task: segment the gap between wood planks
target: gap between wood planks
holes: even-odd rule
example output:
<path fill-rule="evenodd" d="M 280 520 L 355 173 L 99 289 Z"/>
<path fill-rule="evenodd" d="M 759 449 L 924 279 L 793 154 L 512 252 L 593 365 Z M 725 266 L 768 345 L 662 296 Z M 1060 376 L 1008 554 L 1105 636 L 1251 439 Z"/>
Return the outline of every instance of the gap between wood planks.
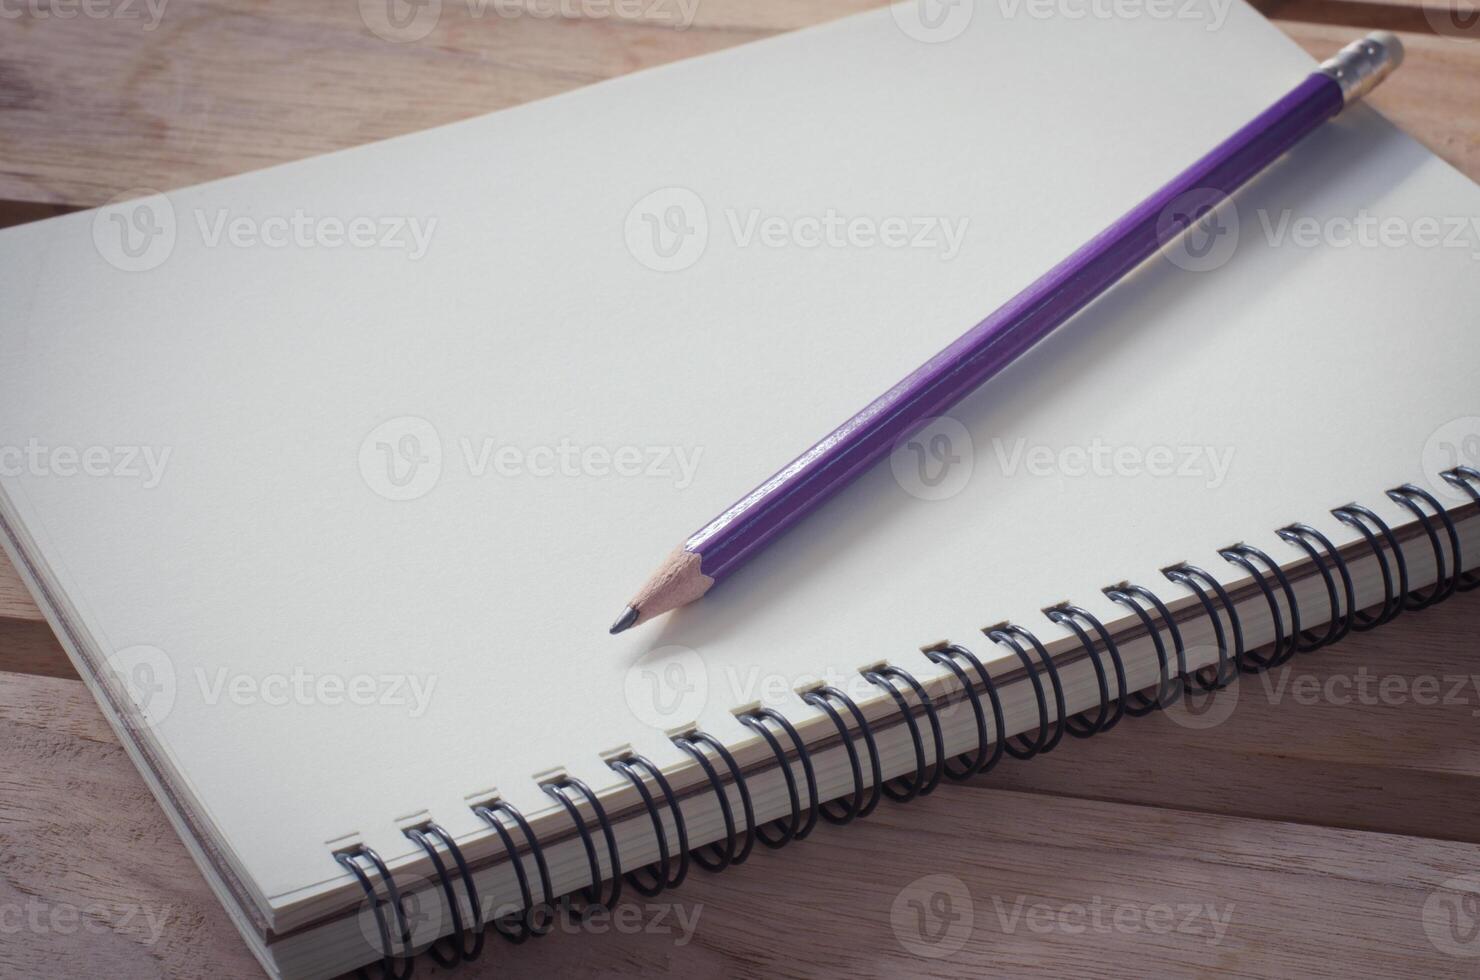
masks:
<path fill-rule="evenodd" d="M 1372 633 L 1357 635 L 1263 675 L 1248 675 L 1210 712 L 1195 716 L 1180 708 L 1141 719 L 1124 718 L 1115 730 L 1084 741 L 1065 738 L 1055 751 L 1024 764 L 1005 759 L 991 774 L 941 792 L 1006 791 L 1285 822 L 1475 843 L 1480 842 L 1480 757 L 1474 751 L 1480 702 L 1480 675 L 1469 657 L 1480 596 L 1469 594 L 1422 613 L 1408 614 Z M 20 709 L 53 700 L 64 690 L 96 712 L 78 681 L 0 673 L 0 722 L 17 720 Z M 0 628 L 0 647 L 8 660 L 16 658 L 14 641 Z M 0 670 L 26 670 L 26 665 L 4 662 Z"/>
<path fill-rule="evenodd" d="M 1443 956 L 1426 934 L 1425 910 L 1436 889 L 1480 867 L 1480 846 L 1381 834 L 1017 791 L 982 785 L 982 792 L 941 791 L 905 806 L 887 806 L 843 831 L 821 825 L 815 841 L 793 844 L 782 861 L 760 850 L 746 866 L 716 877 L 698 875 L 662 900 L 700 914 L 691 944 L 647 932 L 560 936 L 513 948 L 490 938 L 486 957 L 459 976 L 847 976 L 930 975 L 942 978 L 1014 975 L 1033 967 L 1051 974 L 1193 975 L 1219 969 L 1244 975 L 1461 976 L 1469 962 Z M 0 975 L 106 972 L 114 977 L 255 975 L 248 953 L 80 684 L 35 677 L 16 687 L 0 676 L 0 781 L 6 803 L 0 825 L 0 906 L 78 911 L 95 928 L 47 931 L 0 945 Z M 1128 910 L 1216 903 L 1227 933 L 1135 930 L 1024 928 L 1022 913 L 1098 906 Z M 942 879 L 976 918 L 951 957 L 924 963 L 900 942 L 899 908 L 935 879 Z M 1333 940 L 1311 944 L 1312 930 Z"/>
<path fill-rule="evenodd" d="M 349 7 L 261 9 L 247 5 L 229 14 L 197 0 L 173 0 L 166 20 L 150 33 L 69 20 L 0 37 L 0 202 L 0 223 L 46 216 L 45 207 L 97 206 L 130 187 L 167 190 L 478 115 L 640 69 L 716 50 L 878 6 L 881 0 L 705 0 L 693 25 L 682 31 L 654 22 L 624 24 L 582 17 L 502 20 L 496 30 L 447 4 L 438 32 L 420 43 L 392 45 L 374 39 Z M 1464 34 L 1443 0 L 1267 0 L 1256 5 L 1315 57 L 1326 57 L 1362 30 L 1380 26 L 1405 31 L 1409 63 L 1372 101 L 1444 157 L 1473 176 L 1480 176 L 1480 117 L 1480 44 L 1440 35 Z M 82 60 L 95 97 L 81 103 L 69 95 Z"/>

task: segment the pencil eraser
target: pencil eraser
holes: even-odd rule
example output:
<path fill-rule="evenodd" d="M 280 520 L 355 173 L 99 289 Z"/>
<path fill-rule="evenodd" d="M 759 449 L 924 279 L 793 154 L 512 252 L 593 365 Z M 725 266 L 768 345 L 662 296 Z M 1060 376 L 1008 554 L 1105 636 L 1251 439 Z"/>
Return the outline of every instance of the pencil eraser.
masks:
<path fill-rule="evenodd" d="M 1320 65 L 1318 71 L 1339 84 L 1344 105 L 1349 105 L 1361 99 L 1397 68 L 1404 58 L 1403 45 L 1394 33 L 1384 31 L 1373 31 L 1343 48 L 1337 54 Z"/>
<path fill-rule="evenodd" d="M 1392 68 L 1396 69 L 1402 62 L 1404 58 L 1404 47 L 1398 36 L 1390 31 L 1378 30 L 1367 33 L 1368 39 L 1380 45 L 1387 51 L 1392 64 Z"/>

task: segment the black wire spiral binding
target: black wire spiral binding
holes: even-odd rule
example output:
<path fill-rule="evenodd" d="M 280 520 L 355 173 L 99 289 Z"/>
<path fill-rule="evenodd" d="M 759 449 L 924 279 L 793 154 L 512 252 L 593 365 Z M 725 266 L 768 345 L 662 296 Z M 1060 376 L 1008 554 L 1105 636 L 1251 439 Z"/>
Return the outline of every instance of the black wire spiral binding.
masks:
<path fill-rule="evenodd" d="M 723 744 L 706 733 L 695 731 L 686 736 L 673 737 L 673 743 L 692 757 L 701 766 L 719 802 L 726 830 L 724 841 L 707 844 L 690 852 L 691 857 L 699 867 L 711 872 L 718 872 L 732 865 L 739 865 L 749 857 L 756 838 L 754 813 L 749 789 L 738 764 Z M 735 841 L 739 835 L 723 781 L 701 749 L 700 744 L 709 747 L 726 763 L 741 799 L 745 820 L 743 843 L 737 851 Z"/>
<path fill-rule="evenodd" d="M 826 686 L 801 694 L 803 701 L 820 709 L 833 721 L 848 755 L 854 784 L 853 798 L 849 803 L 843 803 L 842 798 L 821 804 L 817 810 L 824 820 L 837 825 L 844 825 L 855 819 L 868 816 L 881 801 L 883 780 L 877 746 L 870 726 L 861 710 L 853 700 L 836 687 Z M 830 701 L 839 701 L 850 714 L 867 748 L 872 775 L 869 799 L 864 802 L 865 784 L 856 745 L 848 733 L 848 725 Z"/>
<path fill-rule="evenodd" d="M 764 828 L 756 828 L 757 837 L 763 845 L 773 849 L 780 848 L 790 841 L 803 839 L 809 835 L 815 826 L 818 812 L 818 794 L 815 774 L 809 753 L 803 740 L 790 721 L 774 709 L 764 708 L 738 717 L 740 721 L 761 735 L 776 756 L 780 770 L 784 777 L 791 804 L 790 820 L 783 818 L 774 821 L 771 826 L 775 836 L 768 836 Z M 808 805 L 804 814 L 802 809 L 794 775 L 785 750 L 765 725 L 766 720 L 774 722 L 786 733 L 798 754 L 807 784 Z"/>
<path fill-rule="evenodd" d="M 515 944 L 521 943 L 532 936 L 538 937 L 547 933 L 553 924 L 553 892 L 548 865 L 537 837 L 525 818 L 516 808 L 504 801 L 495 801 L 488 804 L 473 807 L 474 813 L 485 821 L 496 833 L 504 846 L 508 859 L 514 870 L 521 895 L 521 910 L 516 926 L 507 925 L 499 915 L 492 919 L 495 930 L 503 938 Z M 507 814 L 523 835 L 535 860 L 540 879 L 541 893 L 539 903 L 533 899 L 527 874 L 517 846 L 499 818 L 499 814 Z M 541 927 L 536 918 L 542 909 L 545 913 L 545 925 Z"/>
<path fill-rule="evenodd" d="M 1184 563 L 1162 571 L 1165 577 L 1186 587 L 1194 593 L 1206 611 L 1214 631 L 1219 658 L 1217 664 L 1205 668 L 1213 671 L 1212 676 L 1205 678 L 1203 670 L 1194 671 L 1191 676 L 1194 683 L 1204 691 L 1216 690 L 1226 686 L 1238 673 L 1258 669 L 1245 663 L 1245 652 L 1241 626 L 1232 601 L 1225 589 L 1214 577 L 1199 567 Z M 1217 608 L 1208 594 L 1208 588 L 1215 593 L 1229 621 L 1234 637 L 1234 650 L 1231 658 L 1228 653 L 1227 637 Z"/>
<path fill-rule="evenodd" d="M 579 921 L 595 911 L 610 909 L 620 896 L 623 877 L 613 828 L 595 793 L 583 782 L 575 778 L 567 777 L 559 781 L 543 784 L 544 791 L 562 805 L 574 823 L 586 852 L 591 875 L 591 882 L 579 891 L 584 905 L 567 904 L 567 912 Z M 568 793 L 572 789 L 581 795 L 592 809 L 605 839 L 612 871 L 608 894 L 603 895 L 603 877 L 596 848 L 586 824 Z"/>
<path fill-rule="evenodd" d="M 1247 661 L 1257 670 L 1265 670 L 1288 661 L 1295 653 L 1294 636 L 1298 631 L 1298 608 L 1291 584 L 1277 563 L 1262 550 L 1241 543 L 1218 552 L 1225 560 L 1246 570 L 1264 595 L 1270 611 L 1275 636 L 1266 655 L 1254 649 L 1246 652 Z M 1288 608 L 1294 621 L 1292 631 L 1287 635 L 1284 626 L 1284 615 L 1276 595 L 1256 561 L 1261 564 L 1275 577 L 1285 596 Z"/>
<path fill-rule="evenodd" d="M 382 948 L 381 976 L 387 980 L 409 980 L 414 971 L 414 961 L 411 949 L 412 935 L 402 896 L 391 873 L 377 853 L 368 846 L 361 845 L 352 851 L 337 852 L 334 858 L 353 875 L 364 891 L 376 923 Z M 401 965 L 396 965 L 396 954 L 384 910 L 388 904 L 393 910 L 398 928 L 398 937 L 401 950 Z M 365 858 L 387 888 L 387 899 L 383 900 L 377 895 L 374 885 L 356 858 Z"/>
<path fill-rule="evenodd" d="M 939 783 L 945 766 L 943 734 L 933 701 L 914 677 L 897 666 L 887 666 L 875 671 L 865 671 L 864 677 L 890 694 L 900 710 L 912 740 L 917 766 L 914 774 L 886 780 L 882 787 L 883 793 L 896 802 L 904 802 L 931 793 Z M 933 765 L 927 765 L 922 737 L 908 703 L 891 679 L 898 679 L 906 683 L 914 692 L 929 721 L 936 760 Z"/>
<path fill-rule="evenodd" d="M 1405 607 L 1412 610 L 1424 609 L 1443 601 L 1453 595 L 1458 590 L 1463 572 L 1461 550 L 1457 529 L 1445 509 L 1430 493 L 1410 483 L 1388 491 L 1389 498 L 1415 515 L 1426 533 L 1432 547 L 1436 566 L 1436 581 L 1429 595 L 1410 594 Z M 1449 543 L 1453 573 L 1446 582 L 1445 554 L 1429 516 L 1420 505 L 1420 501 L 1428 506 L 1443 524 Z"/>
<path fill-rule="evenodd" d="M 1170 706 L 1180 698 L 1188 682 L 1188 675 L 1184 643 L 1174 618 L 1162 600 L 1146 588 L 1128 583 L 1104 590 L 1107 597 L 1131 609 L 1143 625 L 1152 641 L 1159 665 L 1159 681 L 1155 698 L 1140 692 L 1132 692 L 1125 707 L 1126 714 L 1132 717 L 1139 717 Z M 1170 665 L 1162 635 L 1138 600 L 1145 600 L 1155 609 L 1172 641 L 1177 665 L 1177 675 L 1172 677 L 1169 670 Z"/>
<path fill-rule="evenodd" d="M 1378 612 L 1374 614 L 1356 609 L 1351 626 L 1354 631 L 1366 631 L 1390 621 L 1405 609 L 1403 598 L 1408 592 L 1408 574 L 1406 560 L 1390 527 L 1369 508 L 1355 503 L 1332 510 L 1333 516 L 1357 530 L 1368 544 L 1379 564 L 1384 586 L 1384 598 Z M 1397 571 L 1397 584 L 1395 589 L 1393 574 L 1383 548 L 1369 524 L 1374 525 L 1382 536 L 1388 549 L 1392 550 Z"/>
<path fill-rule="evenodd" d="M 1101 697 L 1098 711 L 1092 722 L 1084 712 L 1068 720 L 1069 735 L 1085 738 L 1107 731 L 1116 725 L 1123 717 L 1126 694 L 1126 681 L 1123 663 L 1117 646 L 1101 622 L 1081 607 L 1066 604 L 1046 611 L 1045 615 L 1052 621 L 1068 628 L 1078 637 L 1089 656 L 1095 672 Z M 1112 699 L 1109 694 L 1105 670 L 1094 641 L 1080 624 L 1079 619 L 1085 620 L 1094 629 L 1111 658 L 1117 682 L 1117 695 Z"/>
<path fill-rule="evenodd" d="M 423 827 L 407 829 L 405 835 L 423 848 L 431 861 L 438 877 L 453 921 L 453 931 L 445 940 L 451 952 L 444 952 L 435 941 L 427 951 L 438 964 L 447 967 L 475 959 L 481 952 L 484 942 L 482 909 L 472 875 L 461 851 L 447 831 L 434 822 Z M 451 877 L 437 849 L 437 844 L 441 844 L 452 856 L 462 882 L 473 920 L 472 925 L 465 931 L 461 912 Z"/>
<path fill-rule="evenodd" d="M 987 638 L 1012 650 L 1022 664 L 1033 689 L 1039 716 L 1037 735 L 1031 739 L 1024 733 L 1009 738 L 1004 750 L 1015 759 L 1024 760 L 1052 751 L 1060 742 L 1066 730 L 1067 717 L 1065 697 L 1056 666 L 1044 646 L 1031 632 L 1013 623 L 984 629 Z M 1054 692 L 1055 710 L 1052 716 L 1055 720 L 1053 734 L 1049 734 L 1050 715 L 1038 669 L 1033 660 L 1023 648 L 1019 639 L 1027 640 L 1048 676 Z"/>
<path fill-rule="evenodd" d="M 909 671 L 893 664 L 862 671 L 863 678 L 889 695 L 908 731 L 916 762 L 914 772 L 884 780 L 875 731 L 857 702 L 833 685 L 800 692 L 800 699 L 832 721 L 852 772 L 852 791 L 834 800 L 820 800 L 811 752 L 792 722 L 773 708 L 759 708 L 736 716 L 771 749 L 786 785 L 790 813 L 757 827 L 749 786 L 736 759 L 719 740 L 699 730 L 673 737 L 672 743 L 697 763 L 718 803 L 726 834 L 721 840 L 691 848 L 679 796 L 654 762 L 633 753 L 607 763 L 631 783 L 650 819 L 660 857 L 644 868 L 622 872 L 613 825 L 593 790 L 570 776 L 541 787 L 570 815 L 589 862 L 590 882 L 560 900 L 568 915 L 576 918 L 617 902 L 623 881 L 647 897 L 682 884 L 691 863 L 713 872 L 745 862 L 757 840 L 770 849 L 808 837 L 819 818 L 839 826 L 871 814 L 884 796 L 902 802 L 933 792 L 943 777 L 957 782 L 993 769 L 1005 755 L 1024 760 L 1053 750 L 1066 734 L 1083 739 L 1112 728 L 1123 716 L 1138 717 L 1171 707 L 1195 688 L 1212 693 L 1243 673 L 1265 671 L 1364 630 L 1480 586 L 1480 572 L 1463 569 L 1460 535 L 1452 517 L 1433 495 L 1411 483 L 1387 492 L 1394 503 L 1412 513 L 1433 551 L 1437 576 L 1433 586 L 1410 590 L 1407 556 L 1395 532 L 1369 508 L 1353 503 L 1332 510 L 1332 516 L 1358 533 L 1378 562 L 1384 593 L 1375 610 L 1359 609 L 1349 564 L 1328 536 L 1306 523 L 1279 528 L 1277 535 L 1308 558 L 1325 587 L 1330 613 L 1325 629 L 1304 629 L 1293 585 L 1277 561 L 1264 551 L 1243 542 L 1219 551 L 1221 558 L 1247 572 L 1269 607 L 1274 637 L 1261 649 L 1245 650 L 1245 632 L 1231 594 L 1212 574 L 1186 562 L 1164 569 L 1165 578 L 1189 589 L 1209 618 L 1218 648 L 1218 662 L 1190 671 L 1182 632 L 1167 604 L 1146 587 L 1125 582 L 1103 590 L 1106 597 L 1132 611 L 1151 641 L 1160 667 L 1157 682 L 1144 690 L 1128 691 L 1123 660 L 1112 634 L 1087 609 L 1066 603 L 1044 611 L 1047 618 L 1074 633 L 1095 672 L 1100 704 L 1069 717 L 1059 669 L 1041 641 L 1025 627 L 1006 623 L 983 630 L 987 640 L 1013 651 L 1033 692 L 1038 718 L 1035 729 L 1008 737 L 999 686 L 981 660 L 965 646 L 944 643 L 922 653 L 951 675 L 973 711 L 977 748 L 947 759 L 938 703 Z M 472 807 L 499 837 L 516 879 L 521 904 L 516 911 L 485 917 L 468 863 L 448 832 L 433 822 L 404 832 L 426 852 L 452 915 L 452 934 L 431 945 L 430 956 L 443 967 L 470 960 L 482 952 L 484 923 L 513 944 L 548 933 L 555 911 L 550 872 L 539 840 L 522 814 L 505 800 Z M 332 855 L 363 888 L 381 944 L 380 974 L 384 980 L 409 980 L 414 966 L 411 931 L 403 894 L 379 854 L 364 845 Z M 1462 465 L 1440 475 L 1480 506 L 1480 470 Z M 593 835 L 575 797 L 588 806 L 607 848 L 611 874 L 603 876 Z M 722 763 L 741 802 L 742 827 L 712 756 Z M 534 895 L 523 852 L 533 856 L 539 877 L 539 896 Z M 473 920 L 464 923 L 456 885 L 458 879 Z M 675 828 L 676 849 L 666 832 L 659 797 Z M 930 729 L 930 753 L 916 715 L 924 715 Z M 1115 679 L 1114 697 L 1103 658 L 1108 655 Z M 798 782 L 791 752 L 800 765 L 805 793 Z"/>
<path fill-rule="evenodd" d="M 1314 631 L 1307 631 L 1297 635 L 1297 652 L 1310 652 L 1338 641 L 1349 633 L 1355 620 L 1355 596 L 1352 580 L 1346 563 L 1333 543 L 1325 535 L 1306 524 L 1292 524 L 1276 532 L 1284 540 L 1301 548 L 1314 563 L 1327 589 L 1331 613 L 1325 634 L 1317 636 Z M 1328 560 L 1336 565 L 1343 582 L 1345 603 L 1343 607 L 1330 571 Z M 1313 539 L 1324 551 L 1324 556 L 1312 543 Z"/>
<path fill-rule="evenodd" d="M 972 652 L 959 645 L 952 644 L 924 651 L 927 658 L 951 671 L 972 705 L 977 731 L 977 754 L 973 759 L 968 752 L 942 764 L 939 768 L 949 780 L 958 781 L 992 770 L 1000 760 L 1007 746 L 1004 711 L 994 682 L 983 664 Z M 957 662 L 957 658 L 963 659 L 973 668 L 990 700 L 995 727 L 995 735 L 988 736 L 985 713 L 975 686 Z M 960 768 L 952 769 L 951 762 L 956 762 Z"/>
<path fill-rule="evenodd" d="M 1480 504 L 1480 470 L 1467 466 L 1461 466 L 1441 474 L 1447 482 L 1468 494 L 1476 504 Z M 1459 583 L 1459 591 L 1466 592 L 1480 586 L 1480 573 L 1473 571 L 1466 572 L 1459 567 L 1457 558 L 1456 578 Z"/>
<path fill-rule="evenodd" d="M 686 878 L 689 865 L 689 848 L 685 821 L 672 788 L 657 766 L 643 756 L 632 755 L 610 761 L 609 766 L 627 777 L 639 793 L 651 819 L 660 854 L 659 860 L 656 865 L 627 872 L 626 879 L 635 890 L 647 897 L 656 896 L 668 888 L 677 887 Z M 656 804 L 644 781 L 644 773 L 658 785 L 673 818 L 678 839 L 678 870 L 670 876 L 670 852 L 666 833 Z M 651 876 L 648 880 L 642 877 L 644 871 Z"/>

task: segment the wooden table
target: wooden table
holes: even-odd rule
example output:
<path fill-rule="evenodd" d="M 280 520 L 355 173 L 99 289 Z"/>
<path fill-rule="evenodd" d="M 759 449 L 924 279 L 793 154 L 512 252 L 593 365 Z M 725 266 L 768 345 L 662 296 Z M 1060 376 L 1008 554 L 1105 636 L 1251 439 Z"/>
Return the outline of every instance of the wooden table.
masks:
<path fill-rule="evenodd" d="M 492 938 L 482 961 L 459 975 L 971 976 L 1026 973 L 1475 976 L 1480 958 L 1480 668 L 1475 659 L 1480 596 L 1470 595 L 1299 661 L 1285 672 L 1243 681 L 1231 714 L 1212 727 L 1185 715 L 1130 721 L 1106 735 L 902 807 L 888 806 L 844 831 L 825 826 L 781 855 L 762 853 L 720 877 L 695 876 L 661 908 L 643 904 L 606 927 L 512 947 Z M 475 115 L 623 73 L 874 7 L 877 0 L 701 0 L 687 30 L 661 23 L 679 5 L 648 0 L 649 19 L 610 19 L 601 4 L 524 0 L 528 13 L 563 9 L 564 16 L 472 17 L 474 5 L 448 0 L 432 33 L 416 42 L 388 43 L 369 32 L 354 3 L 168 0 L 156 25 L 144 0 L 99 5 L 6 3 L 0 19 L 0 224 L 99 204 L 132 188 L 168 189 Z M 0 563 L 0 976 L 254 976 L 259 970 L 108 728 L 13 571 Z M 1441 0 L 1293 0 L 1263 9 L 1312 54 L 1327 56 L 1363 27 L 1402 31 L 1410 62 L 1372 101 L 1469 176 L 1480 177 L 1480 44 Z M 423 958 L 419 976 L 442 974 Z"/>

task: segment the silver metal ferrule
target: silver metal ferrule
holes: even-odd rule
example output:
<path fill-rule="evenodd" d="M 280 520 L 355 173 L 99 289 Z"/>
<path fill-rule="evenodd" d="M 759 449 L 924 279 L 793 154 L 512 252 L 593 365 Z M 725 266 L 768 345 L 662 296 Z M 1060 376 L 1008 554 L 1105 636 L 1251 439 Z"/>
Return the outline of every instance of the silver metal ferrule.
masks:
<path fill-rule="evenodd" d="M 1321 64 L 1318 70 L 1335 80 L 1342 90 L 1345 106 L 1361 99 L 1399 66 L 1403 59 L 1403 47 L 1396 35 L 1385 31 L 1374 31 L 1345 47 L 1334 56 Z"/>

